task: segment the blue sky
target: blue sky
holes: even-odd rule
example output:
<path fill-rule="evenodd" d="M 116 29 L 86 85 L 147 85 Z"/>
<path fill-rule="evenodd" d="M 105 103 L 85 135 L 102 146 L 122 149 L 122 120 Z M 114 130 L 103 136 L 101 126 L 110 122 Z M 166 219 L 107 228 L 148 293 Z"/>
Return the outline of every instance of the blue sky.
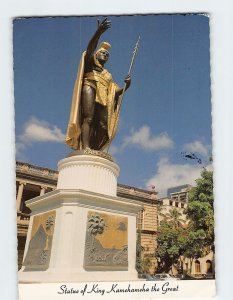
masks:
<path fill-rule="evenodd" d="M 209 18 L 202 15 L 139 15 L 137 16 L 109 16 L 113 26 L 100 39 L 111 42 L 110 58 L 106 67 L 112 74 L 115 81 L 121 86 L 128 69 L 133 49 L 138 36 L 141 36 L 140 46 L 132 73 L 132 85 L 125 95 L 121 110 L 119 131 L 109 151 L 121 169 L 118 183 L 149 189 L 152 184 L 162 197 L 168 187 L 188 183 L 192 184 L 199 175 L 202 167 L 209 165 L 208 158 L 211 154 L 211 104 L 210 81 L 209 32 Z M 17 159 L 41 166 L 56 169 L 58 161 L 66 156 L 72 150 L 63 143 L 69 117 L 73 88 L 80 57 L 97 26 L 97 17 L 54 17 L 52 18 L 38 18 L 18 19 L 14 20 L 14 81 Z M 195 160 L 185 160 L 181 152 L 194 153 L 203 160 L 201 165 Z"/>

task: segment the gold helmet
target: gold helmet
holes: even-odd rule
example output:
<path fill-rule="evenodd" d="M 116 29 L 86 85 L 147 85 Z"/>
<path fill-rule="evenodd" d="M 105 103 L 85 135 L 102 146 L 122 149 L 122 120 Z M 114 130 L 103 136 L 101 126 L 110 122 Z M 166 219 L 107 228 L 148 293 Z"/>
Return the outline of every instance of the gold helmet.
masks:
<path fill-rule="evenodd" d="M 109 53 L 108 49 L 112 47 L 111 46 L 108 42 L 102 42 L 99 47 L 97 51 L 95 52 L 97 53 L 103 50 L 107 51 Z"/>

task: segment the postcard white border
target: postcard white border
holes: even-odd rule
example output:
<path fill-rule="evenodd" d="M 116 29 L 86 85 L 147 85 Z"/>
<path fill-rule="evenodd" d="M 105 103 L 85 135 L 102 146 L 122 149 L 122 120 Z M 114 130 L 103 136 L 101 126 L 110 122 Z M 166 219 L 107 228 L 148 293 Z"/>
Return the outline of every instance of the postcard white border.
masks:
<path fill-rule="evenodd" d="M 19 284 L 19 300 L 31 300 L 33 294 L 33 300 L 39 300 L 44 299 L 52 300 L 69 299 L 73 300 L 77 299 L 92 300 L 112 300 L 116 299 L 123 300 L 128 299 L 136 300 L 175 299 L 173 300 L 193 298 L 195 294 L 196 299 L 200 297 L 205 297 L 205 299 L 212 299 L 215 295 L 215 282 L 212 280 L 200 280 L 190 281 L 182 280 L 183 281 L 176 280 L 174 281 L 153 281 L 117 282 L 107 282 L 71 283 L 64 283 L 60 284 L 56 283 L 48 284 Z"/>
<path fill-rule="evenodd" d="M 232 143 L 233 115 L 232 102 L 233 90 L 232 85 L 233 71 L 233 5 L 231 0 L 150 0 L 146 1 L 104 0 L 41 0 L 37 1 L 27 0 L 6 0 L 0 2 L 0 80 L 1 84 L 0 91 L 0 131 L 1 135 L 0 158 L 1 185 L 0 192 L 1 213 L 0 224 L 1 232 L 0 267 L 0 282 L 1 286 L 0 295 L 1 299 L 17 299 L 16 295 L 17 269 L 16 265 L 17 257 L 16 250 L 15 203 L 11 200 L 15 199 L 14 141 L 13 67 L 12 18 L 22 16 L 82 15 L 109 14 L 186 13 L 208 13 L 210 17 L 211 33 L 211 65 L 213 133 L 215 180 L 216 236 L 216 262 L 217 284 L 217 299 L 230 299 L 231 291 L 231 283 L 233 267 L 232 260 L 233 246 L 232 227 L 233 229 L 232 214 L 233 208 L 231 190 L 233 174 L 233 150 Z"/>

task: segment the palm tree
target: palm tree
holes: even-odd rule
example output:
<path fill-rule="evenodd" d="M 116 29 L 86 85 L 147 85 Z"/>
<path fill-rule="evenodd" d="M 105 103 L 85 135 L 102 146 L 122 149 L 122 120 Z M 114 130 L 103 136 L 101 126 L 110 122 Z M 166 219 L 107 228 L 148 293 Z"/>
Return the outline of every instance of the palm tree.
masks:
<path fill-rule="evenodd" d="M 49 217 L 46 221 L 46 225 L 45 223 L 46 229 L 46 242 L 45 249 L 43 250 L 48 250 L 49 246 L 49 236 L 52 236 L 53 234 L 53 232 L 55 221 L 53 216 L 49 216 Z"/>
<path fill-rule="evenodd" d="M 94 236 L 96 236 L 98 234 L 102 234 L 104 231 L 104 227 L 105 229 L 106 225 L 103 218 L 102 218 L 98 215 L 94 215 L 96 216 L 91 216 L 88 221 L 89 227 L 88 226 L 88 231 L 89 231 L 92 237 L 92 241 L 91 243 L 93 249 L 94 243 Z"/>
<path fill-rule="evenodd" d="M 177 228 L 183 226 L 184 222 L 185 224 L 186 222 L 185 220 L 181 218 L 183 214 L 180 212 L 175 208 L 171 208 L 167 214 L 166 213 L 167 221 L 167 222 L 171 224 L 174 228 Z"/>
<path fill-rule="evenodd" d="M 167 217 L 168 219 L 167 213 L 163 213 L 163 209 L 164 210 L 162 205 L 158 205 L 157 208 L 157 222 L 159 226 L 161 221 L 160 222 L 159 217 L 161 217 L 163 222 L 167 223 Z"/>
<path fill-rule="evenodd" d="M 98 215 L 94 215 L 96 216 L 92 216 L 88 221 L 89 225 L 88 230 L 90 231 L 91 235 L 97 236 L 95 235 L 99 234 L 102 234 L 104 231 L 104 227 L 106 226 L 104 220 Z"/>

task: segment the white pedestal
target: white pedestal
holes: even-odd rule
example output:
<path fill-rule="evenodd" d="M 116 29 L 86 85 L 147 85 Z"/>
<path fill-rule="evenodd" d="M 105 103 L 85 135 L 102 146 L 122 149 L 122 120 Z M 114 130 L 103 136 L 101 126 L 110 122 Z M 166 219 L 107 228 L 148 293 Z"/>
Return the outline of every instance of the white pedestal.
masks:
<path fill-rule="evenodd" d="M 80 189 L 84 190 L 103 194 L 108 195 L 116 196 L 117 186 L 117 178 L 119 174 L 119 167 L 113 162 L 98 156 L 82 155 L 78 155 L 76 156 L 72 156 L 61 160 L 58 164 L 58 168 L 59 174 L 57 188 L 60 189 Z"/>
<path fill-rule="evenodd" d="M 132 200 L 116 197 L 116 179 L 119 169 L 115 164 L 102 158 L 90 157 L 82 156 L 84 157 L 73 157 L 65 159 L 59 162 L 59 170 L 58 189 L 54 191 L 27 201 L 27 206 L 32 210 L 24 255 L 24 265 L 19 272 L 19 279 L 20 283 L 53 282 L 110 281 L 127 281 L 138 280 L 137 273 L 135 269 L 136 255 L 136 216 L 139 210 L 142 208 L 140 204 Z M 87 240 L 88 216 L 94 214 L 107 216 L 108 220 L 112 218 L 122 220 L 126 220 L 127 228 L 128 261 L 126 267 L 99 265 L 93 268 L 86 268 L 86 262 Z M 38 258 L 34 259 L 33 254 L 38 255 L 36 245 L 44 245 L 43 252 L 47 260 L 46 264 L 38 263 Z M 45 217 L 44 226 L 38 223 Z M 53 225 L 49 226 L 49 220 L 53 219 Z M 90 190 L 85 190 L 80 188 L 88 186 Z M 110 185 L 113 190 L 108 189 Z M 27 257 L 30 251 L 30 258 Z"/>

